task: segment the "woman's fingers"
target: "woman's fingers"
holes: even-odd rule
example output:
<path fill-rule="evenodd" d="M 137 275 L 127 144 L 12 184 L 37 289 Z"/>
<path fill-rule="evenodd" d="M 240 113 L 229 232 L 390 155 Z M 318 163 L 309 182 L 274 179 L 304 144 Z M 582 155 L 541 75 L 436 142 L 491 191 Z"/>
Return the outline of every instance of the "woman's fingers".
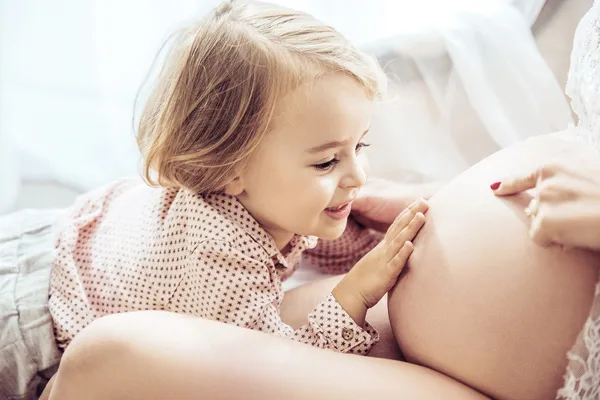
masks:
<path fill-rule="evenodd" d="M 506 179 L 501 182 L 497 182 L 491 185 L 492 189 L 496 195 L 510 195 L 518 193 L 535 187 L 537 183 L 539 174 L 537 169 L 535 171 L 525 176 L 521 176 L 519 177 Z"/>
<path fill-rule="evenodd" d="M 551 226 L 541 213 L 538 213 L 531 221 L 529 232 L 531 239 L 536 243 L 543 246 L 548 246 L 552 244 L 552 240 L 550 238 L 551 232 L 549 232 Z"/>
<path fill-rule="evenodd" d="M 524 175 L 505 179 L 501 182 L 496 182 L 490 186 L 496 195 L 509 195 L 516 194 L 523 191 L 534 188 L 539 185 L 543 181 L 565 171 L 565 166 L 561 164 L 548 164 L 534 170 L 534 171 Z"/>

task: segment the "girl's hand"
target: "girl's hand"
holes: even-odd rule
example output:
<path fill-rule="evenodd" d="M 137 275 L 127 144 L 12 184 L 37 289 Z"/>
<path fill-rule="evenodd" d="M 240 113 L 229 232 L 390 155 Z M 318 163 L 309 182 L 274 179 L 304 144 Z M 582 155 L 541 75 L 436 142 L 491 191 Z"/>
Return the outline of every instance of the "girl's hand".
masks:
<path fill-rule="evenodd" d="M 332 292 L 335 298 L 351 317 L 360 325 L 364 324 L 366 310 L 378 303 L 381 298 L 393 287 L 413 250 L 412 241 L 425 222 L 424 214 L 428 208 L 427 202 L 423 199 L 419 199 L 406 208 L 396 219 L 387 232 L 384 238 L 375 248 L 365 255 L 339 283 Z"/>
<path fill-rule="evenodd" d="M 497 195 L 509 195 L 532 189 L 534 196 L 525 212 L 531 218 L 530 235 L 535 242 L 543 245 L 556 244 L 571 247 L 579 247 L 600 250 L 600 155 L 586 148 L 578 148 L 577 151 L 571 151 L 561 154 L 554 162 L 519 176 L 504 180 L 500 183 L 493 184 L 492 188 Z"/>
<path fill-rule="evenodd" d="M 422 198 L 429 199 L 442 184 L 437 182 L 416 184 L 414 183 L 397 183 L 383 179 L 377 178 L 369 178 L 368 182 L 360 191 L 357 198 L 353 201 L 352 208 L 353 217 L 356 221 L 369 228 L 375 229 L 381 232 L 386 232 L 399 214 L 408 206 L 417 199 Z"/>

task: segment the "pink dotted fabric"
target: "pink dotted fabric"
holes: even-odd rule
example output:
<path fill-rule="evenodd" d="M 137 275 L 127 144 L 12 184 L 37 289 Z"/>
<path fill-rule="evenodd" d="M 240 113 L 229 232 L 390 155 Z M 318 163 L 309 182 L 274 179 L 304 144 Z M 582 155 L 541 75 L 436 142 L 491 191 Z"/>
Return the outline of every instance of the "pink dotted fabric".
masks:
<path fill-rule="evenodd" d="M 270 333 L 322 348 L 365 355 L 378 340 L 378 333 L 366 322 L 364 328 L 357 325 L 330 294 L 308 315 L 307 324 L 296 331 L 281 321 L 279 310 L 284 293 L 280 283 L 294 272 L 303 250 L 308 260 L 328 272 L 340 273 L 349 270 L 360 257 L 376 244 L 380 237 L 350 221 L 347 231 L 339 240 L 317 242 L 317 238 L 296 235 L 290 244 L 291 251 L 284 257 L 277 248 L 274 241 L 252 217 L 236 198 L 222 194 L 198 195 L 183 189 L 151 188 L 136 179 L 121 180 L 80 197 L 67 217 L 57 224 L 57 255 L 53 263 L 49 305 L 59 347 L 65 348 L 78 332 L 95 319 L 108 314 L 140 310 L 165 310 L 193 315 Z"/>

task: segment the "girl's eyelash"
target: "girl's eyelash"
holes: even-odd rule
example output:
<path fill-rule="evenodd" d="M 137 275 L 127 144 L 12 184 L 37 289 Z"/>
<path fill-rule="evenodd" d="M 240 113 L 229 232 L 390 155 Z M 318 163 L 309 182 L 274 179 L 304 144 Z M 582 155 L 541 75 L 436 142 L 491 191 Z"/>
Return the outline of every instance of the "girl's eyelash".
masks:
<path fill-rule="evenodd" d="M 330 169 L 336 164 L 339 162 L 339 159 L 335 158 L 331 160 L 324 163 L 319 164 L 315 164 L 314 166 L 317 170 L 321 171 L 325 171 Z"/>
<path fill-rule="evenodd" d="M 337 158 L 333 158 L 332 160 L 322 163 L 313 165 L 317 170 L 321 171 L 325 171 L 329 170 L 335 166 L 340 160 Z M 361 150 L 362 148 L 371 146 L 369 144 L 362 142 L 361 142 L 356 145 L 355 151 L 357 152 Z"/>

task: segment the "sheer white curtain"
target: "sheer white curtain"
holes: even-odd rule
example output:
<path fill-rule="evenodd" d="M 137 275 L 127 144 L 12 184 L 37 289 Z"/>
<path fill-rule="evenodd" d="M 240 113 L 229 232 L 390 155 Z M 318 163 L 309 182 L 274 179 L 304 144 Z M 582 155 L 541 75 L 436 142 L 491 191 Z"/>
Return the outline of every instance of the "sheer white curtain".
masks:
<path fill-rule="evenodd" d="M 1 182 L 25 179 L 50 180 L 82 190 L 90 188 L 122 175 L 136 172 L 137 159 L 132 132 L 132 110 L 137 89 L 145 76 L 157 50 L 173 25 L 197 11 L 198 1 L 170 1 L 32 0 L 17 1 L 6 0 L 3 8 L 0 56 L 0 69 L 2 73 L 0 139 L 13 144 L 1 147 L 2 159 L 12 158 L 13 167 L 0 171 Z M 14 198 L 9 190 L 0 191 L 0 209 Z"/>
<path fill-rule="evenodd" d="M 162 42 L 178 23 L 212 8 L 219 1 L 175 0 L 0 0 L 0 212 L 10 206 L 22 179 L 52 180 L 84 191 L 120 176 L 137 172 L 138 161 L 132 122 L 134 98 Z M 461 141 L 491 141 L 502 147 L 526 135 L 543 133 L 568 122 L 568 106 L 533 42 L 528 29 L 545 0 L 407 1 L 279 0 L 284 4 L 305 10 L 330 23 L 358 44 L 373 51 L 384 64 L 404 70 L 404 64 L 416 66 L 421 82 L 426 82 L 427 97 L 406 102 L 407 96 L 413 89 L 396 70 L 388 69 L 398 98 L 386 104 L 378 114 L 376 124 L 381 128 L 377 141 L 397 146 L 398 154 L 386 154 L 392 161 L 404 157 L 398 168 L 434 177 L 460 170 L 473 161 L 462 154 Z M 483 132 L 471 138 L 456 139 L 451 115 L 461 102 L 471 105 Z M 431 150 L 431 143 L 444 144 L 442 152 Z M 441 72 L 447 58 L 451 61 L 449 69 Z M 379 165 L 380 170 L 394 172 L 385 165 Z"/>
<path fill-rule="evenodd" d="M 377 41 L 372 47 L 388 73 L 393 100 L 379 107 L 375 122 L 377 157 L 371 157 L 374 173 L 388 178 L 409 180 L 448 179 L 495 151 L 531 136 L 562 130 L 572 123 L 570 109 L 564 93 L 539 51 L 530 30 L 543 5 L 544 1 L 496 1 L 462 0 L 443 3 L 443 7 L 431 8 L 431 2 L 424 2 L 422 9 L 412 8 L 399 19 L 400 25 L 411 29 Z"/>

